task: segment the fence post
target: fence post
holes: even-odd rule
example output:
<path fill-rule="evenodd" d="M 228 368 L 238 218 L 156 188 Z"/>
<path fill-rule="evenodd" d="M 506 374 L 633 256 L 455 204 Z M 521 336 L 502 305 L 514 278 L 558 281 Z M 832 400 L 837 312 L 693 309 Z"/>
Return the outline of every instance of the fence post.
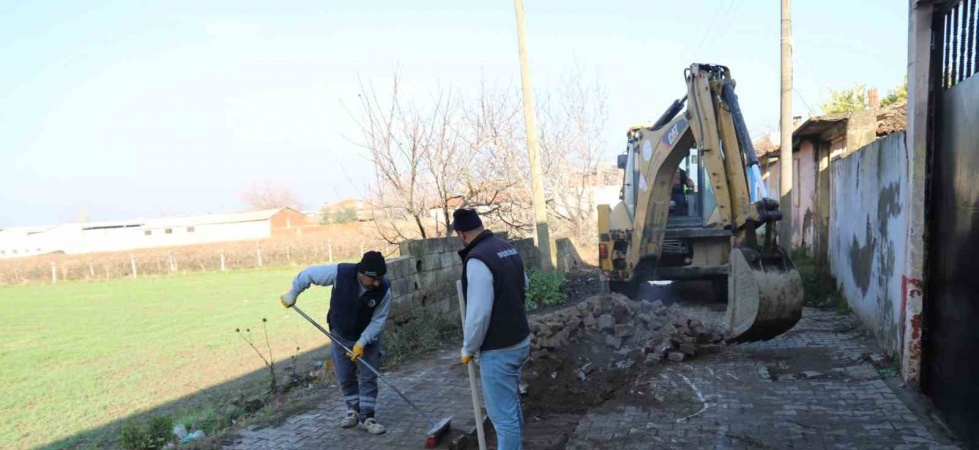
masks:
<path fill-rule="evenodd" d="M 256 249 L 257 257 L 257 263 L 258 267 L 262 267 L 263 266 L 262 255 L 261 243 L 257 243 Z"/>
<path fill-rule="evenodd" d="M 365 252 L 363 243 L 361 243 L 360 246 L 360 255 L 363 255 Z"/>
<path fill-rule="evenodd" d="M 93 278 L 95 278 L 95 261 L 92 261 L 92 258 L 88 258 L 88 274 Z"/>
<path fill-rule="evenodd" d="M 134 279 L 137 278 L 137 268 L 134 255 L 131 254 L 130 257 L 131 263 L 132 275 Z"/>
<path fill-rule="evenodd" d="M 52 283 L 56 284 L 57 282 L 57 266 L 56 262 L 52 262 L 51 265 L 51 269 Z"/>
<path fill-rule="evenodd" d="M 226 269 L 225 260 L 225 253 L 223 249 L 220 254 L 220 269 L 223 273 Z"/>
<path fill-rule="evenodd" d="M 168 261 L 171 274 L 175 273 L 176 270 L 174 258 L 172 252 L 168 252 Z"/>
<path fill-rule="evenodd" d="M 328 255 L 329 263 L 333 264 L 333 254 L 332 243 L 330 244 L 328 244 Z"/>
<path fill-rule="evenodd" d="M 286 249 L 287 255 L 287 259 L 289 264 L 292 264 L 291 253 L 291 246 L 288 246 L 288 244 Z"/>

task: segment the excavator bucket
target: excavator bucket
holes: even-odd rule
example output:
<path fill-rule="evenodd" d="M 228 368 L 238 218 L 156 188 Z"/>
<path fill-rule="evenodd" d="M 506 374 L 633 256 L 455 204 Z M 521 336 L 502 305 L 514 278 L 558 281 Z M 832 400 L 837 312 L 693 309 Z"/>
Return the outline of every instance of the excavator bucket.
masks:
<path fill-rule="evenodd" d="M 768 256 L 749 248 L 734 248 L 730 256 L 730 265 L 727 314 L 728 342 L 746 342 L 768 340 L 779 335 L 792 328 L 801 318 L 804 296 L 801 276 L 787 256 L 778 247 Z"/>

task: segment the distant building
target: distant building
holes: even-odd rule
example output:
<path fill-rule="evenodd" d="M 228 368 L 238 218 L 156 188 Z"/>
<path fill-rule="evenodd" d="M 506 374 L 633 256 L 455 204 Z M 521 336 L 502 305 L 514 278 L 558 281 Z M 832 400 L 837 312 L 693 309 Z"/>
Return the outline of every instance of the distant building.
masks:
<path fill-rule="evenodd" d="M 305 214 L 290 208 L 275 209 L 219 214 L 108 222 L 92 222 L 50 226 L 24 227 L 0 229 L 0 259 L 7 259 L 55 253 L 79 254 L 148 248 L 192 245 L 219 242 L 264 239 L 271 236 L 273 229 L 284 229 L 305 226 L 308 222 Z"/>
<path fill-rule="evenodd" d="M 371 221 L 371 211 L 365 201 L 358 199 L 345 199 L 338 202 L 330 204 L 324 203 L 321 209 L 321 218 L 328 222 L 335 214 L 344 214 L 351 209 L 354 212 L 355 220 L 359 222 Z"/>

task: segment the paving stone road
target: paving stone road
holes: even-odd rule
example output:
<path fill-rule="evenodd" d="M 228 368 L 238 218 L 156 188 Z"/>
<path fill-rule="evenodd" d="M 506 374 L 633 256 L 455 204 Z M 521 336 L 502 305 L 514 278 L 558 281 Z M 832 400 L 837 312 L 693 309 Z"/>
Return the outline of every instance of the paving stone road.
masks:
<path fill-rule="evenodd" d="M 794 329 L 771 341 L 725 347 L 717 354 L 703 355 L 687 363 L 664 366 L 661 371 L 640 375 L 634 395 L 608 403 L 585 414 L 566 447 L 573 450 L 600 448 L 635 449 L 661 448 L 666 449 L 877 449 L 958 448 L 948 445 L 948 438 L 928 426 L 908 408 L 883 379 L 871 361 L 876 355 L 853 317 L 806 308 L 803 319 Z"/>
<path fill-rule="evenodd" d="M 911 449 L 956 448 L 947 435 L 916 407 L 912 409 L 882 377 L 881 372 L 871 361 L 876 352 L 853 316 L 806 308 L 803 319 L 793 330 L 768 342 L 728 346 L 682 363 L 669 363 L 640 373 L 632 390 L 579 416 L 560 415 L 559 420 L 574 430 L 565 440 L 546 439 L 547 427 L 527 424 L 536 436 L 529 436 L 525 448 L 612 449 L 789 449 Z M 359 429 L 340 429 L 338 423 L 346 408 L 336 394 L 307 413 L 291 417 L 279 427 L 242 430 L 226 445 L 226 449 L 369 449 L 374 450 L 423 448 L 426 422 L 382 383 L 380 390 L 378 419 L 389 429 L 384 436 L 372 436 Z M 471 429 L 474 423 L 467 376 L 463 367 L 455 364 L 457 352 L 448 350 L 389 374 L 390 379 L 422 408 L 435 409 L 437 415 L 453 415 L 454 429 Z"/>

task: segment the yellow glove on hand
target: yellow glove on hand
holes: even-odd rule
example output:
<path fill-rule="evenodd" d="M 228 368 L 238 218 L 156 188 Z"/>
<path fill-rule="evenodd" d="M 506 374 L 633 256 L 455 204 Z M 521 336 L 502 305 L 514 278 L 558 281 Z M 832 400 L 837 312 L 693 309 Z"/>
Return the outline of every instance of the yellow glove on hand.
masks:
<path fill-rule="evenodd" d="M 348 357 L 353 361 L 355 361 L 363 356 L 363 347 L 360 343 L 356 343 L 353 347 L 351 352 L 347 353 Z"/>
<path fill-rule="evenodd" d="M 463 365 L 466 365 L 471 361 L 472 357 L 471 355 L 462 355 L 461 357 L 461 361 Z"/>
<path fill-rule="evenodd" d="M 280 301 L 285 308 L 290 308 L 295 304 L 296 300 L 294 299 L 291 300 L 287 299 L 285 295 L 281 295 L 280 297 Z"/>

